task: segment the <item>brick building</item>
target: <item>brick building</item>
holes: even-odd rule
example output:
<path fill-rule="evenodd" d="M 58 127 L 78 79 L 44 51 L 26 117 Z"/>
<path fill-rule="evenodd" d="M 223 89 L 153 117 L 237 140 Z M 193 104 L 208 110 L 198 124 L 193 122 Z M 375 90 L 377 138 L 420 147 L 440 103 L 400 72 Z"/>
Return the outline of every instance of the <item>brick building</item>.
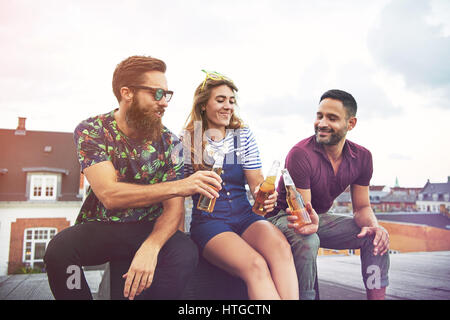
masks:
<path fill-rule="evenodd" d="M 416 201 L 418 195 L 422 188 L 410 188 L 400 187 L 392 187 L 389 193 L 381 199 L 380 204 L 380 210 L 377 211 L 386 212 L 398 212 L 403 211 L 410 212 L 417 211 Z"/>
<path fill-rule="evenodd" d="M 5 129 L 0 129 L 0 148 L 2 156 L 0 158 L 0 275 L 11 273 L 24 266 L 35 268 L 43 268 L 43 257 L 47 244 L 56 233 L 73 224 L 80 209 L 84 191 L 83 189 L 84 179 L 80 174 L 80 168 L 77 160 L 75 147 L 72 133 L 39 131 L 28 131 L 25 127 L 25 118 L 19 118 L 19 124 L 17 130 Z"/>

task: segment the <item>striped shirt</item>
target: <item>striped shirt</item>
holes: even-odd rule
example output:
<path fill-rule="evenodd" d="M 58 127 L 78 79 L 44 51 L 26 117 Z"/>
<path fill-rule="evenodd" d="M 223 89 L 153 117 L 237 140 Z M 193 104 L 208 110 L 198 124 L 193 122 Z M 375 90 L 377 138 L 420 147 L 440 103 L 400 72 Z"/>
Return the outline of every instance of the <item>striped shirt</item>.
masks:
<path fill-rule="evenodd" d="M 230 152 L 235 151 L 237 155 L 241 157 L 241 163 L 244 170 L 250 170 L 261 169 L 262 165 L 259 151 L 254 134 L 247 126 L 243 128 L 234 130 L 230 129 L 228 130 L 224 139 L 220 141 L 214 141 L 207 137 L 207 141 L 211 148 L 215 152 L 222 150 L 226 154 Z M 193 167 L 190 161 L 185 161 L 184 166 L 184 173 L 186 177 L 194 173 Z M 234 134 L 238 134 L 240 138 L 240 145 L 234 150 Z M 185 158 L 188 153 L 190 154 L 190 150 L 184 150 Z M 225 158 L 225 164 L 228 164 L 228 158 Z"/>

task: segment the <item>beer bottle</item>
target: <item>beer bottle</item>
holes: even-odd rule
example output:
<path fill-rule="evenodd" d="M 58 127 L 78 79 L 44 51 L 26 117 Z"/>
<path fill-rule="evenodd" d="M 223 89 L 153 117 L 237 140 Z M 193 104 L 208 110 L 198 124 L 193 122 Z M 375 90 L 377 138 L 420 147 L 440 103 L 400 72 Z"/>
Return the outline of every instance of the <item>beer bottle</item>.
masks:
<path fill-rule="evenodd" d="M 312 223 L 309 215 L 305 207 L 304 201 L 300 193 L 296 189 L 295 185 L 287 169 L 281 169 L 286 190 L 286 199 L 289 207 L 291 211 L 291 214 L 297 216 L 298 218 L 295 223 L 297 223 L 299 227 Z"/>
<path fill-rule="evenodd" d="M 216 204 L 216 199 L 215 197 L 211 199 L 201 194 L 197 205 L 197 209 L 210 213 L 214 210 L 215 202 Z M 213 166 L 211 170 L 218 174 L 219 175 L 221 175 L 225 154 L 220 150 L 213 155 L 214 162 Z M 217 192 L 218 190 L 213 187 Z"/>
<path fill-rule="evenodd" d="M 267 214 L 264 208 L 264 201 L 268 199 L 268 198 L 275 190 L 275 182 L 280 164 L 279 160 L 275 160 L 272 165 L 271 169 L 268 173 L 266 178 L 261 185 L 255 197 L 256 198 L 252 209 L 253 212 L 259 215 L 264 216 Z"/>

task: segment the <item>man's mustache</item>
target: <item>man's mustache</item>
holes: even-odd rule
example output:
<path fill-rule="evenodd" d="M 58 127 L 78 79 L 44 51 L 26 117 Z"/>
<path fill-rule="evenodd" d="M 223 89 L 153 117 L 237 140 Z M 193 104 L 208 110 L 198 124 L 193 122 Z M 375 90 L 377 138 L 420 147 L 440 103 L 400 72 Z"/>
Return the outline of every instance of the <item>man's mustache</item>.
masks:
<path fill-rule="evenodd" d="M 334 131 L 334 130 L 330 128 L 326 128 L 322 127 L 323 128 L 317 127 L 315 128 L 316 132 L 322 132 L 333 133 Z"/>

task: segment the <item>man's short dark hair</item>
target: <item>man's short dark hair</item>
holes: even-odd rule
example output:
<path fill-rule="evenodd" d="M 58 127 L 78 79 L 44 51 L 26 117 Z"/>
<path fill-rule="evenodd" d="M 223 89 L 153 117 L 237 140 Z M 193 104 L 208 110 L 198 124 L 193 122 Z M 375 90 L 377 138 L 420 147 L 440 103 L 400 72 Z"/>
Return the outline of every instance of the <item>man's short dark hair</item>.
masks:
<path fill-rule="evenodd" d="M 321 97 L 319 103 L 323 100 L 327 98 L 329 98 L 341 101 L 347 111 L 347 118 L 354 117 L 356 116 L 357 109 L 357 105 L 356 101 L 352 95 L 344 91 L 336 89 L 332 89 L 325 92 Z"/>

